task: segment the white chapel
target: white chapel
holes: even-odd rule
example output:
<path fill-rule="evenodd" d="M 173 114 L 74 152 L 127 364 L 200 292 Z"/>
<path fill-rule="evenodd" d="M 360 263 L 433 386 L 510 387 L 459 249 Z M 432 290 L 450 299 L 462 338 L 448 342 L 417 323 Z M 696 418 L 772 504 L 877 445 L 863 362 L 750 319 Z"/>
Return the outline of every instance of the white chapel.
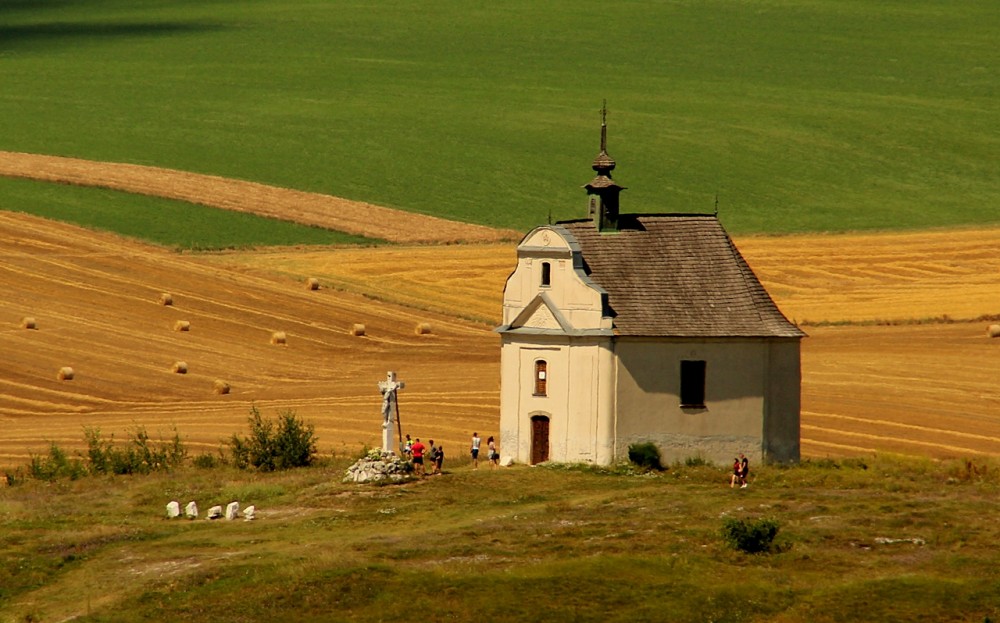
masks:
<path fill-rule="evenodd" d="M 697 457 L 727 465 L 740 451 L 755 461 L 793 462 L 799 460 L 800 406 L 800 340 L 806 335 L 784 317 L 732 242 L 716 215 L 691 213 L 620 214 L 618 197 L 624 188 L 611 179 L 616 163 L 607 153 L 607 125 L 602 122 L 600 152 L 592 164 L 597 176 L 585 186 L 589 201 L 589 218 L 539 226 L 527 234 L 517 246 L 517 266 L 506 282 L 503 300 L 503 324 L 495 330 L 501 335 L 501 394 L 500 443 L 503 453 L 519 463 L 586 462 L 604 465 L 627 460 L 629 445 L 642 441 L 656 444 L 665 462 Z"/>

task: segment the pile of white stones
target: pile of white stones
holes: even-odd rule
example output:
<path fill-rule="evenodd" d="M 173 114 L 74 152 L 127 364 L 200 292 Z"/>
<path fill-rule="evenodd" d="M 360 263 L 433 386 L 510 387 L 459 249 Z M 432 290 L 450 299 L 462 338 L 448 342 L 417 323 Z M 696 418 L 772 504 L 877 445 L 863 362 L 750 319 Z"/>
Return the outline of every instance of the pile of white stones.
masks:
<path fill-rule="evenodd" d="M 224 512 L 221 505 L 214 506 L 209 509 L 206 518 L 210 520 L 220 519 L 224 516 L 226 520 L 236 520 L 240 515 L 240 505 L 238 501 L 233 501 L 227 505 Z M 171 501 L 166 506 L 167 519 L 172 519 L 180 517 L 180 504 L 176 501 Z M 186 505 L 184 514 L 187 519 L 197 519 L 199 513 L 197 505 L 195 501 L 191 501 Z M 256 506 L 250 505 L 243 510 L 242 515 L 245 521 L 251 521 L 255 519 Z"/>
<path fill-rule="evenodd" d="M 346 470 L 344 482 L 362 483 L 387 481 L 398 482 L 406 480 L 412 477 L 412 467 L 409 462 L 404 460 L 391 452 L 383 452 L 379 449 L 373 449 Z"/>

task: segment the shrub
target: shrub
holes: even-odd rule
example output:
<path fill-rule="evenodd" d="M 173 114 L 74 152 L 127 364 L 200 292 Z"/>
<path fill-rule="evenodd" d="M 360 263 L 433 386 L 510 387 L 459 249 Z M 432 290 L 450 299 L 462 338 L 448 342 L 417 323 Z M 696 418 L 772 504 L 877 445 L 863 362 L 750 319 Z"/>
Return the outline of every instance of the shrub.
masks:
<path fill-rule="evenodd" d="M 643 468 L 661 471 L 663 470 L 660 453 L 656 445 L 650 442 L 630 444 L 628 454 L 630 462 Z"/>
<path fill-rule="evenodd" d="M 773 542 L 779 530 L 779 524 L 775 519 L 763 518 L 755 520 L 740 519 L 728 517 L 723 521 L 722 536 L 727 545 L 735 549 L 752 554 L 770 552 L 774 546 Z"/>
<path fill-rule="evenodd" d="M 29 476 L 37 480 L 52 481 L 58 478 L 67 478 L 74 480 L 86 475 L 86 470 L 81 459 L 69 458 L 64 450 L 52 442 L 47 456 L 31 456 L 28 471 Z"/>
<path fill-rule="evenodd" d="M 299 420 L 293 411 L 286 411 L 279 414 L 277 428 L 273 421 L 263 419 L 258 409 L 254 406 L 249 417 L 250 435 L 244 438 L 234 434 L 230 441 L 230 446 L 233 462 L 239 468 L 266 471 L 308 466 L 313 462 L 316 452 L 316 438 L 314 432 L 314 427 Z"/>
<path fill-rule="evenodd" d="M 195 467 L 203 469 L 214 469 L 220 464 L 220 460 L 213 455 L 204 453 L 194 457 L 192 462 Z"/>
<path fill-rule="evenodd" d="M 113 434 L 110 441 L 105 441 L 101 438 L 99 429 L 90 428 L 84 429 L 88 448 L 87 452 L 88 468 L 92 474 L 110 474 L 123 475 L 139 473 L 147 474 L 153 471 L 166 470 L 179 465 L 184 461 L 187 452 L 176 430 L 172 438 L 167 442 L 152 443 L 144 427 L 139 426 L 130 432 L 131 440 L 123 447 L 116 446 L 113 442 Z"/>

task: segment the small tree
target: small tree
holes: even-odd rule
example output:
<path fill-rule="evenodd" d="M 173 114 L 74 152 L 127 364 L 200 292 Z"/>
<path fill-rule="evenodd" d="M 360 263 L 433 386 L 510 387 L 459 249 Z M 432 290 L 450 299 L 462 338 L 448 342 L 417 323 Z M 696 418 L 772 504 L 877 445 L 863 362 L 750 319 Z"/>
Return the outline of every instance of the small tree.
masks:
<path fill-rule="evenodd" d="M 249 418 L 250 434 L 247 438 L 234 434 L 229 443 L 234 464 L 241 469 L 257 469 L 263 471 L 270 471 L 311 465 L 316 453 L 316 438 L 313 426 L 302 421 L 290 410 L 279 413 L 277 427 L 273 421 L 264 419 L 254 405 Z"/>

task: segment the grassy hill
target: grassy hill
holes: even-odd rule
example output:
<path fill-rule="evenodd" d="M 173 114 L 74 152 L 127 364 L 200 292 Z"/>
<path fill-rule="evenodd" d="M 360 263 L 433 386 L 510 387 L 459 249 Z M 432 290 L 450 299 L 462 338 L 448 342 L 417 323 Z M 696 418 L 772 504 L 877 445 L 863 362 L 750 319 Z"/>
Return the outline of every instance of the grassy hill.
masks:
<path fill-rule="evenodd" d="M 442 620 L 447 621 L 701 622 L 988 621 L 999 617 L 1000 574 L 995 563 L 997 463 L 883 458 L 806 464 L 795 468 L 754 468 L 749 489 L 729 489 L 726 468 L 677 464 L 663 474 L 641 476 L 580 469 L 517 468 L 473 471 L 463 458 L 446 460 L 446 474 L 403 486 L 346 485 L 340 482 L 349 459 L 341 457 L 321 467 L 267 475 L 187 468 L 166 475 L 26 483 L 0 490 L 0 516 L 6 533 L 0 555 L 0 621 L 142 621 L 153 619 L 328 621 Z M 728 547 L 719 534 L 726 518 L 778 521 L 775 552 L 747 555 Z M 234 501 L 257 507 L 257 521 L 206 521 L 207 507 Z M 166 503 L 197 501 L 201 520 L 165 519 Z"/>
<path fill-rule="evenodd" d="M 622 209 L 637 211 L 712 211 L 717 193 L 724 222 L 733 233 L 921 227 L 997 222 L 1000 113 L 997 109 L 1000 25 L 994 1 L 972 0 L 959 6 L 928 0 L 877 3 L 792 0 L 750 4 L 721 1 L 605 4 L 598 2 L 407 2 L 353 3 L 323 0 L 216 2 L 177 0 L 153 3 L 40 1 L 4 3 L 0 27 L 0 149 L 155 165 L 265 182 L 472 222 L 523 229 L 552 218 L 578 217 L 584 210 L 583 191 L 597 147 L 601 100 L 609 105 L 609 150 L 619 163 L 616 179 L 628 187 Z"/>

